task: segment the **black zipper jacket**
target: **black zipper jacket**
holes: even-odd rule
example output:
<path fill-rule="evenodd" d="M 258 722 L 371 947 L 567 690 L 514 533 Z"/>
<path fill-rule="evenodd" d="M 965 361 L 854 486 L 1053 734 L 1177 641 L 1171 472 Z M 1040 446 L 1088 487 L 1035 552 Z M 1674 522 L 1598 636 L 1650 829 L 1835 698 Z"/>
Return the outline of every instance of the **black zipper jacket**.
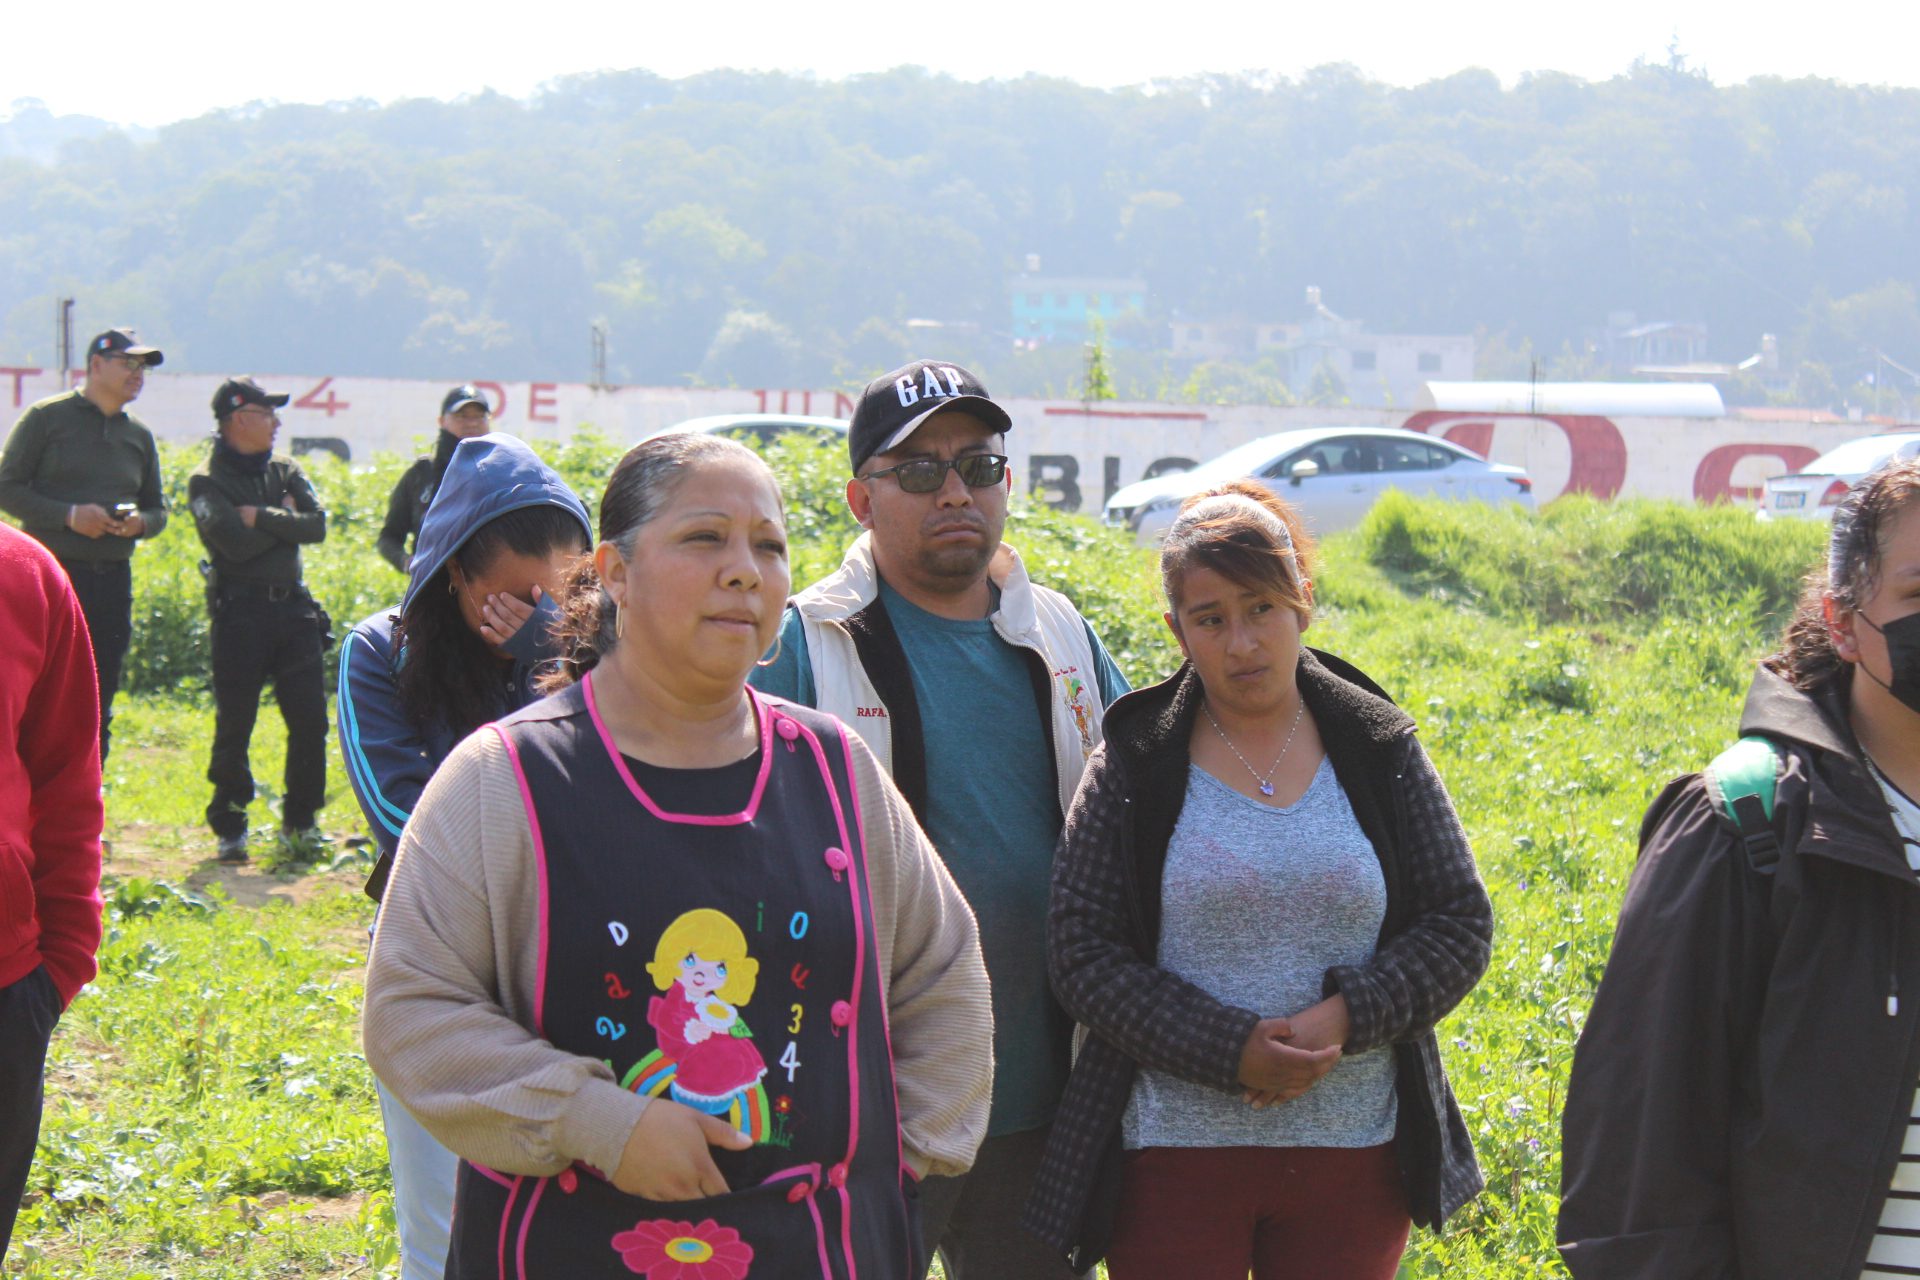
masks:
<path fill-rule="evenodd" d="M 299 464 L 287 455 L 271 455 L 262 466 L 253 464 L 216 442 L 188 480 L 189 501 L 199 535 L 212 563 L 215 588 L 240 584 L 292 588 L 302 585 L 301 546 L 323 542 L 326 536 L 326 514 Z M 237 509 L 247 504 L 258 508 L 255 523 L 249 528 Z"/>
<path fill-rule="evenodd" d="M 1049 962 L 1055 990 L 1068 1011 L 1089 1031 L 1075 1063 L 1022 1223 L 1083 1268 L 1105 1254 L 1119 1197 L 1122 1116 L 1140 1063 L 1235 1093 L 1241 1048 L 1260 1017 L 1280 1013 L 1231 1007 L 1157 966 L 1162 870 L 1187 787 L 1190 735 L 1202 700 L 1199 678 L 1186 666 L 1167 681 L 1117 700 L 1107 715 L 1104 743 L 1090 761 L 1057 851 L 1049 919 Z M 1303 649 L 1297 678 L 1339 782 L 1381 863 L 1387 890 L 1386 914 L 1373 960 L 1328 971 L 1324 990 L 1346 995 L 1351 1018 L 1350 1053 L 1392 1044 L 1400 1111 L 1395 1143 L 1413 1220 L 1435 1227 L 1483 1185 L 1468 1134 L 1445 1074 L 1433 1026 L 1469 992 L 1489 963 L 1493 928 L 1491 906 L 1451 802 L 1414 734 L 1415 723 L 1358 670 L 1327 654 Z"/>
<path fill-rule="evenodd" d="M 1920 1065 L 1920 893 L 1881 793 L 1848 726 L 1844 682 L 1808 694 L 1762 669 L 1749 690 L 1740 731 L 1772 739 L 1785 760 L 1773 817 L 1782 857 L 1763 871 L 1714 811 L 1698 773 L 1672 782 L 1649 809 L 1609 960 L 1575 1055 L 1563 1125 L 1563 1200 L 1559 1220 L 1560 1253 L 1577 1280 L 1850 1280 L 1859 1276 L 1901 1154 Z"/>

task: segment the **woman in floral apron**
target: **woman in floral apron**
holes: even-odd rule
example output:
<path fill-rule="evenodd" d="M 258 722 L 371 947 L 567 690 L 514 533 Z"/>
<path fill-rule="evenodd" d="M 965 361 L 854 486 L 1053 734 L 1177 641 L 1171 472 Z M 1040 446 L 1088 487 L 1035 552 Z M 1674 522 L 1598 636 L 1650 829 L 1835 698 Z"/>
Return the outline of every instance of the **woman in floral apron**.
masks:
<path fill-rule="evenodd" d="M 636 445 L 614 471 L 601 506 L 601 541 L 565 605 L 575 683 L 467 739 L 434 777 L 408 824 L 380 919 L 368 980 L 364 1035 L 368 1059 L 391 1092 L 461 1159 L 448 1277 L 454 1280 L 648 1276 L 649 1280 L 885 1280 L 922 1274 L 913 1189 L 920 1175 L 964 1171 L 984 1132 L 991 1073 L 989 996 L 971 912 L 895 790 L 858 739 L 831 717 L 753 693 L 744 678 L 774 638 L 789 586 L 782 503 L 774 478 L 752 452 L 725 440 L 682 433 Z"/>

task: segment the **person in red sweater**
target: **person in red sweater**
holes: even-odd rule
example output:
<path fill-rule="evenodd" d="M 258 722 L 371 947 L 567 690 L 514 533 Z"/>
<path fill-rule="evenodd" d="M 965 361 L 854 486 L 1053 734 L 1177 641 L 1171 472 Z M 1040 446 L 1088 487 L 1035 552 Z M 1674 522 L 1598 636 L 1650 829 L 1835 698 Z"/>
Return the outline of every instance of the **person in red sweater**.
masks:
<path fill-rule="evenodd" d="M 95 954 L 101 938 L 100 848 L 103 820 L 98 742 L 98 692 L 88 631 L 68 576 L 44 546 L 12 528 L 0 524 L 0 1262 L 5 1255 L 36 1144 L 42 1109 L 44 1062 L 53 1027 L 68 1004 L 96 973 Z"/>

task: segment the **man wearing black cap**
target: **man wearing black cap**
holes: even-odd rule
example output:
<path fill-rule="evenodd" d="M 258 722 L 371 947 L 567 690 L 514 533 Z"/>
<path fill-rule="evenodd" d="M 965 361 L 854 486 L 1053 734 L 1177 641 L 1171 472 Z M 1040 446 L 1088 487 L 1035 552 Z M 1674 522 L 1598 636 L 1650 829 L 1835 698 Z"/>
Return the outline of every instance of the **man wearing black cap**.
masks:
<path fill-rule="evenodd" d="M 152 431 L 124 410 L 141 392 L 147 369 L 163 362 L 161 350 L 140 343 L 132 330 L 119 328 L 99 334 L 87 344 L 87 376 L 81 388 L 37 401 L 20 416 L 0 456 L 0 506 L 55 555 L 70 577 L 90 632 L 100 693 L 100 752 L 103 763 L 109 749 L 111 710 L 131 636 L 132 593 L 130 563 L 137 539 L 156 536 L 166 527 L 167 509 Z"/>
<path fill-rule="evenodd" d="M 397 570 L 405 573 L 408 567 L 409 539 L 417 537 L 421 522 L 460 440 L 489 434 L 493 417 L 488 399 L 476 385 L 467 383 L 450 390 L 443 399 L 439 421 L 439 433 L 433 455 L 419 457 L 402 476 L 391 493 L 386 517 L 376 543 L 381 556 Z"/>
<path fill-rule="evenodd" d="M 271 452 L 286 394 L 269 394 L 247 376 L 224 381 L 212 400 L 218 430 L 207 459 L 190 476 L 188 494 L 198 533 L 210 556 L 207 593 L 211 619 L 211 661 L 216 720 L 208 777 L 215 790 L 206 814 L 223 863 L 247 862 L 247 809 L 255 793 L 249 765 L 250 739 L 263 688 L 270 679 L 287 731 L 283 801 L 283 840 L 311 839 L 316 814 L 324 801 L 326 712 L 322 661 L 330 622 L 302 584 L 300 546 L 324 541 L 327 516 L 297 462 Z"/>
<path fill-rule="evenodd" d="M 1047 985 L 1045 929 L 1053 849 L 1088 756 L 1099 742 L 1104 708 L 1128 686 L 1091 629 L 1064 595 L 1030 582 L 1018 557 L 1002 540 L 1011 484 L 1003 444 L 1011 419 L 970 372 L 954 364 L 919 360 L 868 385 L 850 422 L 848 503 L 864 530 L 836 572 L 795 597 L 786 614 L 773 660 L 752 681 L 765 691 L 833 712 L 860 733 L 891 773 L 974 909 L 993 989 L 995 1074 L 988 1135 L 969 1174 L 928 1178 L 921 1188 L 925 1245 L 939 1248 L 949 1280 L 1016 1280 L 1073 1275 L 1066 1263 L 1018 1223 L 1068 1071 L 1071 1026 Z"/>

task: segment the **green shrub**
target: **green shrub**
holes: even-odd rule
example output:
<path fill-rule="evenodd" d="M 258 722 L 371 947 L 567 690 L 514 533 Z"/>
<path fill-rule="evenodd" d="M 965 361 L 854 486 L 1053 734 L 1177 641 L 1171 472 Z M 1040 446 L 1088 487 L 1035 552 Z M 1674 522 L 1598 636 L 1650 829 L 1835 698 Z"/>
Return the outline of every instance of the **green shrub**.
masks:
<path fill-rule="evenodd" d="M 1802 576 L 1819 561 L 1828 527 L 1816 521 L 1758 521 L 1749 511 L 1724 505 L 1703 507 L 1651 500 L 1604 502 L 1581 494 L 1556 500 L 1536 516 L 1517 507 L 1416 500 L 1402 493 L 1388 493 L 1372 510 L 1357 532 L 1364 556 L 1412 591 L 1462 600 L 1487 612 L 1549 623 L 1642 626 L 1654 618 L 1725 616 L 1731 603 L 1767 628 L 1777 628 L 1792 610 Z"/>

